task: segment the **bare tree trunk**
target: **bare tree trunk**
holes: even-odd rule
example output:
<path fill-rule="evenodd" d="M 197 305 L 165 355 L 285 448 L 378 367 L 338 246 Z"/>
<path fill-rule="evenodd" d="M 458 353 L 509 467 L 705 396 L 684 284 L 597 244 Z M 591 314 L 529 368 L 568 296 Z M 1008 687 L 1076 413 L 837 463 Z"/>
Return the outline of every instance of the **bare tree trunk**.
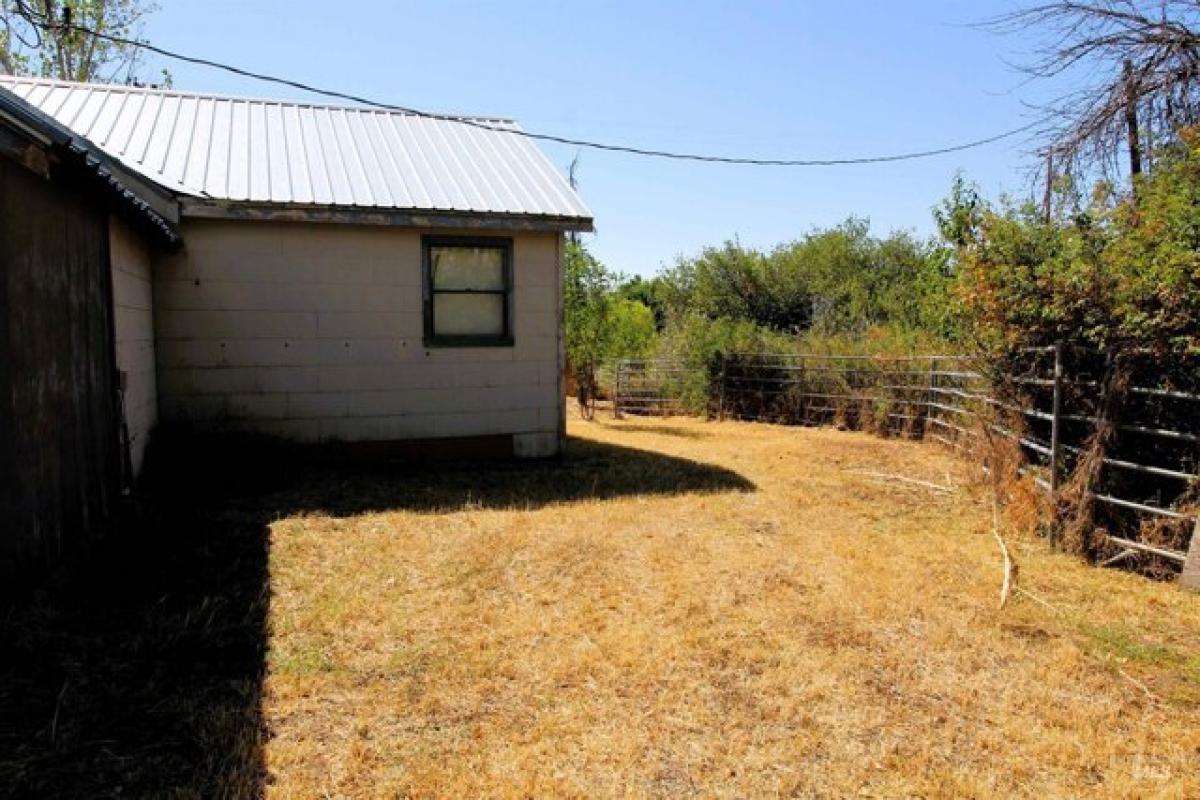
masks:
<path fill-rule="evenodd" d="M 577 396 L 581 417 L 590 420 L 594 418 L 596 397 L 596 387 L 595 364 L 589 360 L 581 369 L 576 370 Z"/>
<path fill-rule="evenodd" d="M 1142 164 L 1140 138 L 1137 111 L 1138 89 L 1134 76 L 1132 60 L 1126 59 L 1124 63 L 1124 75 L 1126 96 L 1125 117 L 1127 132 L 1130 169 L 1131 178 L 1135 178 L 1142 173 Z"/>
<path fill-rule="evenodd" d="M 1043 200 L 1043 215 L 1046 222 L 1050 222 L 1052 215 L 1052 211 L 1054 172 L 1054 166 L 1053 155 L 1049 153 L 1046 156 L 1046 165 L 1045 188 Z"/>

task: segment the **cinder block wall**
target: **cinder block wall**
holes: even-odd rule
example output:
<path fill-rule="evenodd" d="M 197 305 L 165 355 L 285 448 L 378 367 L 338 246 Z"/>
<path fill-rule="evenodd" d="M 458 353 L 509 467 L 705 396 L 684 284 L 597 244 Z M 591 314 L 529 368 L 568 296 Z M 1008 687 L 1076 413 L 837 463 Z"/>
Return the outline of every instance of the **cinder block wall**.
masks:
<path fill-rule="evenodd" d="M 146 444 L 157 419 L 157 408 L 151 262 L 150 252 L 143 238 L 118 219 L 109 218 L 110 261 L 112 273 L 116 361 L 123 387 L 124 406 L 123 411 L 129 439 L 130 453 L 134 475 L 140 474 Z"/>
<path fill-rule="evenodd" d="M 182 226 L 184 249 L 155 263 L 154 294 L 160 412 L 163 419 L 270 434 L 297 441 L 366 441 L 513 434 L 517 455 L 544 456 L 558 451 L 563 400 L 560 373 L 561 236 L 554 233 L 513 233 L 513 346 L 501 348 L 426 348 L 423 344 L 421 235 L 456 233 L 372 226 L 234 221 L 187 220 Z"/>

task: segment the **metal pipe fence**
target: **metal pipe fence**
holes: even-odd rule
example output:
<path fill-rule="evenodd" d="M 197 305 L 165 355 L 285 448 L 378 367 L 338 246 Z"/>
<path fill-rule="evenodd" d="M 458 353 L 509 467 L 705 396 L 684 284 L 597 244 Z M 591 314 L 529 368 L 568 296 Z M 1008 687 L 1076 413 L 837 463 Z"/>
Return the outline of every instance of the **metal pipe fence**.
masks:
<path fill-rule="evenodd" d="M 701 413 L 713 417 L 805 425 L 830 424 L 936 441 L 964 450 L 983 433 L 1011 440 L 1027 459 L 1023 469 L 1045 491 L 1055 496 L 1074 472 L 1102 420 L 1100 355 L 1058 345 L 1022 351 L 1021 374 L 990 375 L 969 357 L 950 354 L 893 357 L 776 353 L 726 353 L 701 366 L 678 360 L 621 361 L 615 367 L 614 408 L 615 415 Z M 1087 496 L 1108 509 L 1117 530 L 1140 529 L 1147 519 L 1192 520 L 1200 482 L 1200 392 L 1143 378 L 1125 390 L 1121 418 L 1111 424 L 1120 435 L 1100 458 L 1099 475 Z M 1122 550 L 1117 560 L 1142 551 L 1182 565 L 1188 554 L 1171 546 L 1105 533 L 1109 541 Z"/>

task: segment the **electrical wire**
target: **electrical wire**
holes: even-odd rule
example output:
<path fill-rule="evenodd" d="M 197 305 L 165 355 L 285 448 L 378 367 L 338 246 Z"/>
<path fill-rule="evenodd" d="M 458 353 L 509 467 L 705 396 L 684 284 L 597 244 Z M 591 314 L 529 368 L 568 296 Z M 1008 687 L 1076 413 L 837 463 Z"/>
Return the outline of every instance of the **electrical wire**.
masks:
<path fill-rule="evenodd" d="M 63 24 L 33 22 L 38 26 L 57 31 L 78 32 L 120 46 L 140 49 L 174 60 L 220 70 L 244 77 L 383 110 L 515 135 L 529 139 L 603 151 L 646 157 L 696 162 L 767 167 L 820 167 L 888 163 L 928 158 L 973 149 L 1007 139 L 1030 130 L 1040 123 L 1034 122 L 988 137 L 950 146 L 904 153 L 861 157 L 814 159 L 777 159 L 724 156 L 634 147 L 511 128 L 479 119 L 431 112 L 411 107 L 385 103 L 361 96 L 249 70 L 209 59 L 173 51 L 147 42 L 105 33 L 70 23 Z"/>

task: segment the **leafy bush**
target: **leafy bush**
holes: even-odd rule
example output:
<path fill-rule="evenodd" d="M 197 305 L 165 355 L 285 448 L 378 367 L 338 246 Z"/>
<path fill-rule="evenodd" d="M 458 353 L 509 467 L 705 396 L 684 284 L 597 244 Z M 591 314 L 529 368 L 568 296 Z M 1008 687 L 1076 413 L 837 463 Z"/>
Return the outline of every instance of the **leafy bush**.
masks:
<path fill-rule="evenodd" d="M 1149 349 L 1161 357 L 1200 356 L 1200 238 L 1200 131 L 1185 132 L 1179 152 L 1140 186 L 1137 201 L 1118 205 L 1113 214 L 1114 238 L 1104 255 L 1119 277 L 1115 282 L 1114 308 L 1120 338 L 1131 346 Z"/>
<path fill-rule="evenodd" d="M 1051 209 L 1006 203 L 993 208 L 959 185 L 938 218 L 957 240 L 956 263 L 961 273 L 957 296 L 967 329 L 981 346 L 998 388 L 1012 395 L 1048 400 L 1046 390 L 1010 381 L 1008 377 L 1031 369 L 1036 356 L 1026 351 L 1064 341 L 1064 362 L 1069 380 L 1064 390 L 1063 403 L 1089 421 L 1087 427 L 1066 428 L 1078 435 L 1064 463 L 1068 473 L 1047 529 L 1063 546 L 1094 558 L 1110 552 L 1095 531 L 1136 529 L 1136 517 L 1093 501 L 1096 492 L 1173 504 L 1186 512 L 1196 504 L 1194 495 L 1139 471 L 1104 468 L 1111 460 L 1172 467 L 1189 473 L 1195 470 L 1195 450 L 1184 442 L 1127 432 L 1164 429 L 1193 433 L 1196 419 L 1193 405 L 1132 392 L 1130 386 L 1162 386 L 1193 392 L 1200 390 L 1200 215 L 1200 134 L 1185 131 L 1167 154 L 1158 156 L 1153 173 L 1137 177 L 1131 191 L 1119 196 L 1103 185 L 1084 204 L 1064 185 Z M 1177 548 L 1185 547 L 1192 523 L 1165 530 L 1160 520 L 1141 532 Z"/>
<path fill-rule="evenodd" d="M 640 358 L 648 355 L 656 332 L 655 318 L 652 310 L 636 300 L 620 296 L 614 291 L 619 279 L 579 243 L 570 243 L 566 250 L 564 290 L 565 342 L 568 363 L 576 383 L 580 403 L 588 409 L 597 392 L 597 372 L 605 364 L 620 358 Z"/>
<path fill-rule="evenodd" d="M 925 331 L 938 336 L 951 335 L 954 327 L 947 300 L 952 283 L 950 252 L 945 246 L 900 231 L 882 239 L 871 236 L 867 221 L 853 217 L 837 227 L 814 232 L 764 253 L 732 241 L 704 250 L 694 258 L 681 260 L 657 280 L 663 283 L 655 288 L 659 301 L 666 306 L 666 323 L 693 312 L 708 318 L 747 321 L 767 330 L 795 335 L 810 332 L 860 336 L 872 328 L 887 327 L 902 331 Z"/>
<path fill-rule="evenodd" d="M 1050 218 L 1030 204 L 965 207 L 961 193 L 944 205 L 942 219 L 969 220 L 955 229 L 945 224 L 942 229 L 960 237 L 956 260 L 961 273 L 956 295 L 972 337 L 997 359 L 1023 347 L 1045 346 L 1061 339 L 1111 354 L 1118 352 L 1167 364 L 1172 357 L 1200 355 L 1200 203 L 1200 135 L 1185 132 L 1181 146 L 1148 177 L 1140 178 L 1134 193 L 1118 198 L 1102 186 L 1086 207 L 1069 197 Z"/>

